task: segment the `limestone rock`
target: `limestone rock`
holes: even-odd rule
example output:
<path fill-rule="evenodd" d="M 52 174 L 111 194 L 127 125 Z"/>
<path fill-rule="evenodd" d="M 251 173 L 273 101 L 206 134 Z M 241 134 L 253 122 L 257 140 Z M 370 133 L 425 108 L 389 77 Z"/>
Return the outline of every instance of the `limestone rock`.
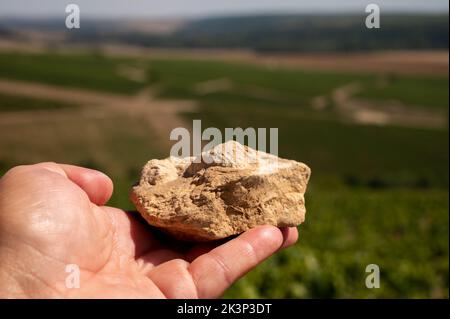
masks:
<path fill-rule="evenodd" d="M 280 227 L 289 226 L 297 226 L 305 220 L 305 206 L 304 195 L 310 175 L 310 168 L 304 164 L 291 160 L 282 159 L 271 154 L 251 149 L 236 142 L 231 141 L 219 145 L 203 153 L 198 157 L 177 158 L 171 157 L 161 160 L 152 159 L 144 166 L 139 183 L 133 187 L 130 197 L 137 209 L 149 224 L 157 227 L 179 239 L 191 241 L 209 241 L 223 238 L 240 233 L 259 225 L 269 224 Z"/>

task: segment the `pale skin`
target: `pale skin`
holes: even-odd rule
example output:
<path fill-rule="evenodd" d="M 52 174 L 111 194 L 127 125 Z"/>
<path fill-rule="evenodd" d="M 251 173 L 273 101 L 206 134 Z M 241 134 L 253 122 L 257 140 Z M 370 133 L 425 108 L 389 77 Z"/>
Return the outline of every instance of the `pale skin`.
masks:
<path fill-rule="evenodd" d="M 190 245 L 163 240 L 152 232 L 151 228 L 137 218 L 135 214 L 116 208 L 104 206 L 113 192 L 113 184 L 109 177 L 98 171 L 75 166 L 52 163 L 42 163 L 34 165 L 19 166 L 8 171 L 0 180 L 0 297 L 8 298 L 219 298 L 227 288 L 243 275 L 274 253 L 295 243 L 298 237 L 297 228 L 280 229 L 272 226 L 260 226 L 219 244 L 204 244 Z M 80 270 L 80 288 L 67 288 L 67 265 L 76 264 Z"/>

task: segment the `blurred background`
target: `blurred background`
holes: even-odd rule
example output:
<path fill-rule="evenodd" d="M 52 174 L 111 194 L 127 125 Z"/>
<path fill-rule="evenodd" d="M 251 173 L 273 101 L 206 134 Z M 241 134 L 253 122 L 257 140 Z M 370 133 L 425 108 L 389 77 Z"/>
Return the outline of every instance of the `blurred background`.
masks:
<path fill-rule="evenodd" d="M 76 1 L 81 11 L 80 29 L 68 29 L 65 25 L 67 1 L 48 0 L 36 1 L 3 0 L 0 4 L 0 176 L 14 165 L 47 161 L 70 163 L 103 170 L 115 181 L 115 192 L 109 204 L 126 209 L 133 209 L 128 199 L 129 190 L 147 159 L 168 157 L 171 144 L 168 133 L 177 126 L 191 127 L 192 119 L 202 119 L 202 127 L 279 127 L 279 156 L 306 162 L 313 172 L 306 198 L 307 221 L 299 227 L 300 240 L 297 245 L 274 256 L 235 284 L 224 296 L 234 298 L 449 298 L 449 268 L 449 157 L 448 112 L 449 102 L 448 1 L 376 1 L 381 10 L 381 29 L 367 29 L 365 25 L 367 0 L 319 1 L 152 1 Z M 368 289 L 365 284 L 367 264 L 377 264 L 381 271 L 380 289 Z"/>

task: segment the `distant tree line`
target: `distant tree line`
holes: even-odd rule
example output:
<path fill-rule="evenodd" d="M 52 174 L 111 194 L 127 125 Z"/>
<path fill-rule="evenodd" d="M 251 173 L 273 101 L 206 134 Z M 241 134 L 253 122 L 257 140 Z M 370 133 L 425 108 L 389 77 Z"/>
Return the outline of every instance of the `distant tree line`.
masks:
<path fill-rule="evenodd" d="M 277 15 L 222 17 L 208 18 L 190 21 L 170 34 L 154 34 L 120 30 L 119 24 L 114 21 L 82 21 L 83 26 L 75 32 L 67 32 L 68 41 L 97 43 L 104 42 L 114 42 L 153 47 L 180 48 L 215 48 L 248 49 L 261 52 L 316 52 L 339 51 L 365 51 L 387 49 L 449 49 L 449 28 L 448 15 L 428 14 L 399 14 L 395 15 L 381 15 L 381 29 L 366 29 L 364 15 Z M 44 27 L 53 28 L 58 23 L 46 21 Z"/>

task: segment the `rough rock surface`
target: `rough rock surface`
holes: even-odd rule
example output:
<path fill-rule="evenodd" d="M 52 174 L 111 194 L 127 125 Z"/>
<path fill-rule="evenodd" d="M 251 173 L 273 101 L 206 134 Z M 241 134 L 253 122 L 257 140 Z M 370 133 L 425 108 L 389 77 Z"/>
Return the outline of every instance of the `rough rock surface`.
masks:
<path fill-rule="evenodd" d="M 271 154 L 251 149 L 236 142 L 231 141 L 215 147 L 197 157 L 180 158 L 172 157 L 161 160 L 151 159 L 143 168 L 139 184 L 134 186 L 130 196 L 137 209 L 149 224 L 157 227 L 179 239 L 191 241 L 209 241 L 223 238 L 243 232 L 258 225 L 268 224 L 280 227 L 289 226 L 297 226 L 305 220 L 305 206 L 304 195 L 310 175 L 310 168 L 304 164 L 291 160 L 282 159 Z"/>

